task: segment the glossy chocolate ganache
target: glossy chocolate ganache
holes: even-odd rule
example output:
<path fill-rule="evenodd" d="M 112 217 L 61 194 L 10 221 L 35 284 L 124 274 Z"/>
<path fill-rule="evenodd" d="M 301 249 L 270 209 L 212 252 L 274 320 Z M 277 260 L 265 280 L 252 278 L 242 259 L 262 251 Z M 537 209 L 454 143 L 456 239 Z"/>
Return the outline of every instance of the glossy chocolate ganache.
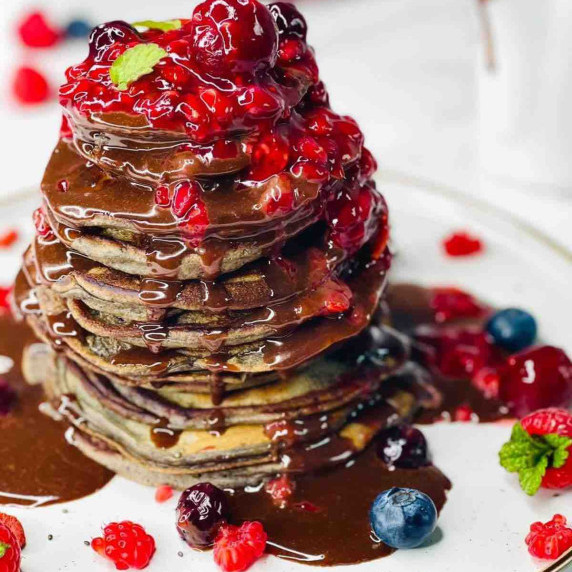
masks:
<path fill-rule="evenodd" d="M 353 563 L 388 554 L 388 548 L 370 536 L 366 510 L 380 490 L 395 485 L 412 486 L 428 493 L 440 510 L 451 483 L 432 465 L 406 470 L 389 470 L 375 453 L 379 431 L 411 421 L 420 411 L 439 410 L 443 397 L 408 338 L 391 327 L 391 313 L 384 301 L 391 262 L 387 205 L 372 179 L 377 166 L 354 119 L 334 113 L 307 40 L 305 20 L 292 5 L 277 3 L 267 7 L 250 0 L 227 12 L 225 2 L 203 2 L 189 20 L 177 20 L 166 29 L 140 30 L 124 22 L 110 22 L 93 30 L 86 60 L 69 69 L 59 95 L 64 115 L 60 136 L 42 181 L 42 204 L 33 215 L 38 234 L 26 252 L 14 289 L 15 313 L 29 324 L 38 341 L 23 356 L 23 371 L 31 383 L 41 381 L 46 396 L 41 410 L 60 422 L 67 440 L 53 438 L 54 421 L 46 418 L 49 462 L 82 452 L 87 459 L 76 463 L 77 472 L 62 472 L 64 482 L 77 481 L 73 495 L 47 479 L 41 493 L 63 500 L 101 487 L 112 472 L 149 485 L 170 485 L 180 490 L 206 480 L 230 492 L 234 518 L 262 520 L 269 531 L 272 552 L 318 564 Z M 282 476 L 297 482 L 292 506 L 277 508 L 265 490 L 266 483 Z M 37 422 L 37 387 L 20 395 L 32 405 L 9 413 L 0 423 Z M 17 489 L 36 494 L 38 483 L 23 478 Z M 154 54 L 138 73 L 131 57 Z M 82 470 L 95 462 L 103 467 L 84 480 Z M 15 432 L 24 444 L 29 437 L 23 427 Z M 18 467 L 27 462 L 16 454 Z"/>

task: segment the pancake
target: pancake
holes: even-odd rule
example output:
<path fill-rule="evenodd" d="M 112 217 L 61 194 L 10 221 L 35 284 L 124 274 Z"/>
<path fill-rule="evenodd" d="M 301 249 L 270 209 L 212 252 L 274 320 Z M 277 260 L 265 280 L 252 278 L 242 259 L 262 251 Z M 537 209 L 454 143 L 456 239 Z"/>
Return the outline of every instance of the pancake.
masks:
<path fill-rule="evenodd" d="M 148 484 L 161 482 L 182 487 L 208 476 L 209 480 L 220 486 L 233 479 L 234 484 L 248 484 L 253 479 L 267 478 L 278 472 L 296 472 L 308 470 L 307 463 L 311 463 L 313 470 L 334 463 L 330 454 L 308 457 L 307 453 L 327 434 L 332 448 L 343 448 L 350 456 L 363 450 L 381 427 L 408 419 L 420 406 L 435 406 L 435 392 L 420 378 L 416 377 L 403 384 L 398 380 L 400 373 L 384 381 L 378 378 L 377 394 L 373 386 L 351 405 L 340 407 L 325 414 L 310 413 L 307 417 L 302 411 L 291 421 L 282 419 L 276 424 L 250 422 L 226 427 L 223 433 L 193 429 L 176 429 L 171 426 L 162 426 L 157 416 L 143 413 L 126 399 L 120 407 L 110 407 L 108 402 L 91 389 L 87 389 L 81 371 L 56 357 L 56 377 L 47 383 L 47 392 L 53 403 L 60 401 L 56 408 L 59 415 L 68 420 L 75 428 L 69 439 L 84 452 L 112 469 Z M 334 364 L 333 371 L 326 362 L 303 375 L 307 378 L 316 380 L 339 372 L 339 363 Z M 284 429 L 292 422 L 301 423 L 305 430 L 292 433 L 284 440 Z M 155 438 L 165 432 L 166 438 Z"/>

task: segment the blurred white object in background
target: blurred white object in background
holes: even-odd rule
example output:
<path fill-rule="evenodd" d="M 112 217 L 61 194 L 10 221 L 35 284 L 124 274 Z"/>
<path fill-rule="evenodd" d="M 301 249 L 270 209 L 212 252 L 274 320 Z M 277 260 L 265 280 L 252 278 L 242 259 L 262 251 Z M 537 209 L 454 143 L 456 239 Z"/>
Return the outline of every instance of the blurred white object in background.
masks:
<path fill-rule="evenodd" d="M 480 151 L 483 170 L 487 175 L 544 191 L 572 193 L 572 34 L 572 0 L 490 0 L 481 6 L 487 11 L 491 31 L 492 51 L 494 59 L 492 69 L 486 65 L 486 49 L 481 50 L 484 56 L 478 71 L 480 99 Z"/>

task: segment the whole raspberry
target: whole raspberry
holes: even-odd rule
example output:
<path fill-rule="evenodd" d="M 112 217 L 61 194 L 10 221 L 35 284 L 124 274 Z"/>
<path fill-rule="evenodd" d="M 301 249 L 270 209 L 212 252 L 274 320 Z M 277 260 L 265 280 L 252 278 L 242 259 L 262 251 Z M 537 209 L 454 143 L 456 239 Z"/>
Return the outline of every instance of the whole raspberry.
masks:
<path fill-rule="evenodd" d="M 18 540 L 7 526 L 0 524 L 0 572 L 20 572 L 21 552 Z"/>
<path fill-rule="evenodd" d="M 530 554 L 538 558 L 554 560 L 572 547 L 572 529 L 566 526 L 567 522 L 566 518 L 559 514 L 555 514 L 551 520 L 545 523 L 540 522 L 536 522 L 531 525 L 530 531 L 525 540 Z"/>
<path fill-rule="evenodd" d="M 57 43 L 61 36 L 60 32 L 53 27 L 46 19 L 42 12 L 33 12 L 24 18 L 18 26 L 18 33 L 21 40 L 24 45 L 37 48 L 50 47 Z"/>
<path fill-rule="evenodd" d="M 255 561 L 261 557 L 264 552 L 266 547 L 267 535 L 261 523 L 256 521 L 252 522 L 245 522 L 239 527 L 231 525 L 223 525 L 220 529 L 214 544 L 214 560 L 224 572 L 241 572 L 249 568 Z"/>
<path fill-rule="evenodd" d="M 510 441 L 504 444 L 499 454 L 501 465 L 509 471 L 518 473 L 521 486 L 528 494 L 533 495 L 541 487 L 555 489 L 563 489 L 572 485 L 572 415 L 564 409 L 550 408 L 540 410 L 528 415 L 513 427 Z"/>
<path fill-rule="evenodd" d="M 18 519 L 14 516 L 2 513 L 0 513 L 0 525 L 7 526 L 13 534 L 18 541 L 20 548 L 24 548 L 26 544 L 26 539 L 24 530 L 22 525 Z"/>
<path fill-rule="evenodd" d="M 43 75 L 35 69 L 27 66 L 18 67 L 13 80 L 12 89 L 15 99 L 23 104 L 38 104 L 46 101 L 50 95 L 50 89 L 47 81 Z"/>
<path fill-rule="evenodd" d="M 148 535 L 142 526 L 129 521 L 109 523 L 104 529 L 104 536 L 92 539 L 91 545 L 94 551 L 110 560 L 114 563 L 117 570 L 126 570 L 132 568 L 138 570 L 146 568 L 155 552 L 155 542 L 152 536 Z"/>

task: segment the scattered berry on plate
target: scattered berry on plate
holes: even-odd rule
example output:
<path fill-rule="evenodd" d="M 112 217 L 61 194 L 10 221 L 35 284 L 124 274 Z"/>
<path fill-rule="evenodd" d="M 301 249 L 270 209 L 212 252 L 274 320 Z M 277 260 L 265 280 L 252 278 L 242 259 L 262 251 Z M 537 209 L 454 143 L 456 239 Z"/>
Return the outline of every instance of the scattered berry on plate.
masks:
<path fill-rule="evenodd" d="M 212 545 L 221 526 L 226 523 L 229 511 L 226 495 L 223 491 L 210 483 L 204 482 L 195 485 L 185 490 L 181 495 L 177 505 L 177 529 L 182 539 L 192 548 L 204 548 Z"/>
<path fill-rule="evenodd" d="M 21 42 L 28 47 L 41 48 L 50 47 L 56 44 L 59 40 L 61 36 L 60 32 L 48 22 L 45 16 L 42 12 L 37 11 L 29 14 L 21 21 L 18 27 L 18 32 Z"/>
<path fill-rule="evenodd" d="M 141 570 L 147 567 L 155 553 L 155 542 L 153 537 L 146 533 L 143 527 L 130 521 L 124 521 L 107 524 L 103 531 L 103 537 L 92 538 L 91 546 L 97 553 L 113 562 L 117 570 L 126 570 L 130 569 Z"/>
<path fill-rule="evenodd" d="M 398 468 L 412 469 L 421 467 L 430 464 L 427 442 L 422 432 L 414 427 L 403 425 L 388 428 L 380 432 L 377 438 L 377 455 L 389 466 L 394 466 Z"/>
<path fill-rule="evenodd" d="M 14 229 L 9 229 L 0 235 L 0 248 L 7 248 L 13 245 L 17 241 L 19 236 L 18 232 Z"/>
<path fill-rule="evenodd" d="M 221 527 L 216 538 L 214 546 L 214 559 L 217 565 L 225 572 L 241 572 L 247 569 L 257 560 L 262 556 L 266 548 L 267 536 L 261 523 L 255 521 L 253 522 L 244 522 L 240 527 L 226 524 Z"/>
<path fill-rule="evenodd" d="M 10 311 L 10 304 L 12 288 L 10 287 L 0 287 L 0 313 L 7 311 Z"/>
<path fill-rule="evenodd" d="M 159 503 L 163 503 L 167 501 L 173 497 L 174 493 L 173 488 L 167 485 L 162 485 L 157 488 L 155 492 L 155 500 Z"/>
<path fill-rule="evenodd" d="M 295 483 L 286 475 L 282 475 L 267 482 L 265 486 L 265 490 L 271 497 L 274 504 L 282 508 L 286 506 L 294 491 Z"/>
<path fill-rule="evenodd" d="M 536 339 L 537 329 L 536 321 L 531 314 L 523 310 L 516 308 L 508 308 L 496 312 L 489 320 L 486 325 L 486 330 L 492 337 L 497 345 L 512 353 L 520 351 L 532 345 Z"/>
<path fill-rule="evenodd" d="M 549 408 L 537 411 L 525 417 L 514 425 L 510 440 L 503 445 L 499 453 L 499 459 L 502 466 L 510 472 L 518 473 L 521 487 L 527 494 L 534 495 L 540 487 L 555 489 L 561 489 L 572 486 L 572 414 L 563 409 Z"/>
<path fill-rule="evenodd" d="M 567 521 L 565 517 L 559 514 L 555 514 L 551 520 L 545 523 L 539 522 L 533 523 L 530 527 L 530 531 L 525 540 L 530 554 L 538 558 L 554 560 L 572 547 L 572 528 L 567 527 Z"/>
<path fill-rule="evenodd" d="M 19 546 L 23 549 L 26 544 L 26 538 L 24 530 L 22 525 L 20 521 L 14 516 L 2 513 L 0 513 L 0 524 L 10 529 L 10 530 L 18 541 Z"/>
<path fill-rule="evenodd" d="M 520 417 L 538 409 L 549 407 L 569 407 L 572 403 L 572 362 L 562 349 L 551 346 L 542 346 L 529 349 L 510 356 L 503 367 L 498 370 L 501 376 L 500 389 L 500 397 L 514 414 Z"/>
<path fill-rule="evenodd" d="M 458 288 L 452 287 L 437 287 L 430 290 L 431 297 L 429 302 L 434 314 L 436 323 L 442 323 L 455 320 L 481 317 L 487 309 L 482 305 L 470 294 Z"/>
<path fill-rule="evenodd" d="M 81 19 L 77 18 L 70 21 L 67 25 L 65 29 L 65 36 L 68 38 L 73 38 L 73 39 L 86 37 L 90 34 L 92 27 L 86 20 Z"/>
<path fill-rule="evenodd" d="M 431 498 L 425 494 L 415 489 L 394 487 L 379 494 L 374 501 L 370 510 L 370 522 L 373 530 L 379 539 L 389 546 L 395 548 L 414 548 L 423 543 L 431 534 L 436 527 L 437 519 L 437 510 Z"/>
<path fill-rule="evenodd" d="M 484 249 L 484 245 L 480 239 L 464 231 L 459 231 L 451 234 L 451 235 L 444 239 L 443 244 L 446 254 L 452 257 L 460 257 L 473 255 L 482 252 Z"/>
<path fill-rule="evenodd" d="M 22 66 L 17 69 L 13 79 L 12 90 L 14 96 L 18 102 L 28 105 L 43 103 L 50 97 L 50 89 L 47 80 L 40 72 L 33 68 L 28 66 Z"/>
<path fill-rule="evenodd" d="M 20 572 L 21 552 L 20 546 L 18 540 L 12 532 L 7 526 L 0 524 L 0 572 Z"/>

